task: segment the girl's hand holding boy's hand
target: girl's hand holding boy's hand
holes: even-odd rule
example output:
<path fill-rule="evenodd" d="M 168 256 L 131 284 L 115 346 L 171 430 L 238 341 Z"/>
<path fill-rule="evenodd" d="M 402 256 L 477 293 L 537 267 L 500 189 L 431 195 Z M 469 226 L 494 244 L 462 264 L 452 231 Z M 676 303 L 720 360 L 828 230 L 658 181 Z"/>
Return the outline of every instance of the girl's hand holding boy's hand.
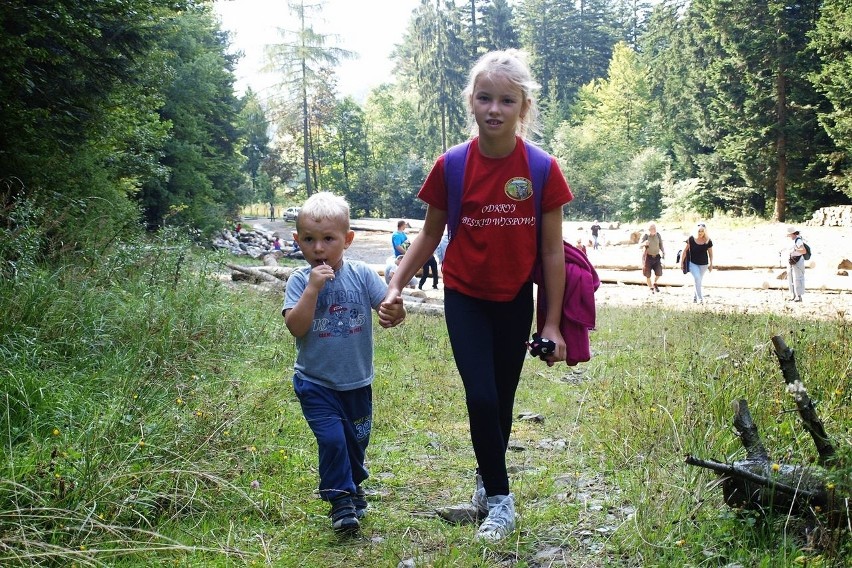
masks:
<path fill-rule="evenodd" d="M 403 300 L 401 295 L 397 294 L 394 296 L 388 295 L 380 305 L 378 311 L 380 325 L 385 328 L 394 327 L 403 321 L 406 316 Z"/>

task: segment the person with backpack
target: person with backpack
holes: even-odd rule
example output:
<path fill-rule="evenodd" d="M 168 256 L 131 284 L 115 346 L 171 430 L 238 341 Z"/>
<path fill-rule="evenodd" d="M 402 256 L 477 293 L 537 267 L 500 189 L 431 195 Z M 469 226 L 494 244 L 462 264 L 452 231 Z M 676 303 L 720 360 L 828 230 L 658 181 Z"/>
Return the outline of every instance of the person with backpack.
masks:
<path fill-rule="evenodd" d="M 788 256 L 789 268 L 787 272 L 788 285 L 791 295 L 789 300 L 795 302 L 801 302 L 805 289 L 805 257 L 809 254 L 804 241 L 800 235 L 800 231 L 794 227 L 790 226 L 787 229 L 787 236 L 792 240 L 787 250 Z"/>
<path fill-rule="evenodd" d="M 640 245 L 642 252 L 642 272 L 651 293 L 660 293 L 658 283 L 663 271 L 662 261 L 665 257 L 664 245 L 661 234 L 657 230 L 655 222 L 649 222 L 647 231 L 641 238 Z M 654 275 L 653 283 L 651 277 L 652 271 Z"/>
<path fill-rule="evenodd" d="M 537 114 L 532 92 L 540 86 L 533 80 L 523 52 L 511 49 L 484 54 L 472 68 L 464 95 L 473 121 L 474 137 L 467 148 L 463 164 L 463 184 L 458 215 L 450 194 L 447 174 L 447 153 L 438 158 L 417 196 L 427 204 L 424 227 L 408 251 L 390 283 L 385 301 L 395 303 L 407 281 L 436 249 L 447 225 L 450 237 L 444 259 L 445 318 L 453 354 L 464 387 L 472 443 L 477 464 L 475 490 L 471 504 L 478 518 L 486 517 L 478 529 L 477 539 L 495 541 L 506 538 L 515 529 L 515 503 L 507 474 L 506 455 L 512 427 L 514 400 L 526 354 L 533 318 L 533 272 L 538 259 L 546 286 L 547 308 L 540 336 L 553 342 L 552 351 L 543 356 L 549 365 L 566 359 L 566 344 L 560 333 L 566 270 L 562 231 L 563 206 L 574 198 L 553 156 L 545 160 L 549 170 L 541 192 L 534 191 L 531 153 L 545 153 L 524 140 L 535 128 Z"/>

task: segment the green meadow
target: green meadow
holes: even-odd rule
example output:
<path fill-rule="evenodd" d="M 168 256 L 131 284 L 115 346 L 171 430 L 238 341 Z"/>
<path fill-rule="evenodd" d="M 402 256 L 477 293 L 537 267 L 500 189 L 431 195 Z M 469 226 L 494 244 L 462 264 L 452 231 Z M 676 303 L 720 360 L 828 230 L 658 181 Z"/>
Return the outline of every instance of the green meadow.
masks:
<path fill-rule="evenodd" d="M 317 498 L 316 446 L 289 383 L 296 348 L 280 314 L 281 296 L 219 279 L 226 258 L 179 242 L 113 249 L 85 267 L 36 268 L 0 282 L 3 317 L 0 345 L 2 456 L 0 463 L 0 564 L 7 566 L 145 566 L 416 567 L 793 566 L 849 566 L 849 526 L 833 527 L 816 511 L 816 534 L 801 519 L 776 512 L 734 510 L 725 506 L 715 473 L 684 464 L 685 455 L 731 462 L 745 457 L 732 425 L 732 401 L 745 398 L 774 462 L 813 464 L 817 453 L 786 391 L 770 339 L 777 334 L 793 349 L 801 376 L 840 455 L 840 465 L 827 475 L 830 482 L 849 495 L 852 464 L 852 324 L 849 320 L 805 321 L 768 314 L 718 314 L 599 306 L 592 361 L 572 367 L 527 361 L 515 408 L 518 413 L 508 458 L 519 517 L 518 531 L 500 544 L 475 542 L 475 527 L 446 524 L 434 515 L 435 507 L 467 501 L 473 489 L 473 466 L 463 392 L 453 364 L 443 318 L 411 313 L 402 327 L 376 330 L 373 436 L 368 454 L 371 477 L 365 484 L 371 506 L 359 536 L 342 538 L 331 532 L 326 503 Z"/>

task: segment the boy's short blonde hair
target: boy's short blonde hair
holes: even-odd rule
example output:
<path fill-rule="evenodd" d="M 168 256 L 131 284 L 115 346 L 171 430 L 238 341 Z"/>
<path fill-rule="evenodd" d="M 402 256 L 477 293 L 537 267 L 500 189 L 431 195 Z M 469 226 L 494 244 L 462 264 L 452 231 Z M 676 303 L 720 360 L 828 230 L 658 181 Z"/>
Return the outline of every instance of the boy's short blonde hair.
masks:
<path fill-rule="evenodd" d="M 318 192 L 307 199 L 301 208 L 297 217 L 296 224 L 296 231 L 299 231 L 300 221 L 304 218 L 310 218 L 316 221 L 324 219 L 329 219 L 339 223 L 344 232 L 350 231 L 350 208 L 348 203 L 343 197 L 335 195 L 330 192 Z"/>

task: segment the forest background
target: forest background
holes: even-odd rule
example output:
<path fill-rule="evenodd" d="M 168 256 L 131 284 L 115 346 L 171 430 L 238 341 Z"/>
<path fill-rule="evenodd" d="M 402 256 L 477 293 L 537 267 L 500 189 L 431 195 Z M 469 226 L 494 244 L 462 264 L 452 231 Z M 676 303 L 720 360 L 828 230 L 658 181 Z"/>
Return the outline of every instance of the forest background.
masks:
<path fill-rule="evenodd" d="M 394 81 L 372 90 L 363 103 L 336 93 L 334 64 L 352 55 L 315 25 L 322 3 L 289 2 L 302 28 L 282 32 L 280 43 L 268 46 L 269 71 L 281 79 L 274 96 L 263 99 L 250 90 L 238 98 L 233 89 L 236 58 L 209 2 L 146 0 L 92 2 L 48 1 L 34 4 L 15 0 L 0 7 L 2 60 L 0 158 L 4 229 L 16 238 L 1 244 L 7 267 L 32 254 L 96 248 L 143 227 L 153 231 L 170 224 L 209 234 L 236 218 L 246 204 L 295 205 L 316 190 L 332 190 L 348 197 L 355 216 L 423 216 L 415 195 L 437 154 L 468 136 L 467 113 L 460 95 L 471 63 L 486 50 L 516 46 L 525 50 L 541 87 L 538 97 L 543 127 L 537 141 L 557 157 L 577 197 L 567 210 L 572 219 L 644 220 L 685 213 L 707 217 L 720 213 L 794 221 L 808 218 L 818 207 L 852 202 L 852 49 L 852 13 L 848 0 L 763 2 L 703 0 L 652 3 L 636 0 L 423 1 L 412 14 L 403 40 L 394 51 Z"/>

